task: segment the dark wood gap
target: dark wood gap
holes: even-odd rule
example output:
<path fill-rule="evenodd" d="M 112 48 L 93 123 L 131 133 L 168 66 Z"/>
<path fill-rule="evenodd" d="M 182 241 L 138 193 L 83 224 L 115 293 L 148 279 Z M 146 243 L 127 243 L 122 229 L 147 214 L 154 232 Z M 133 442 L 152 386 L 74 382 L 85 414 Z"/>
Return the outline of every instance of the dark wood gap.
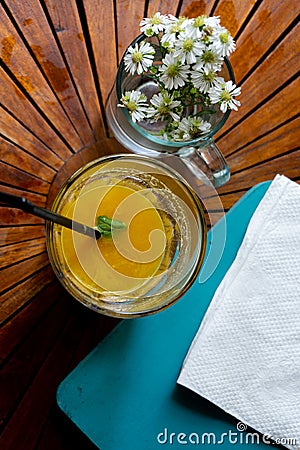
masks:
<path fill-rule="evenodd" d="M 179 17 L 183 2 L 183 0 L 179 0 L 178 5 L 177 7 L 175 16 L 178 17 Z"/>
<path fill-rule="evenodd" d="M 33 257 L 38 256 L 42 254 L 47 250 L 45 249 L 41 251 L 40 251 L 29 256 L 7 265 L 2 267 L 3 268 L 7 269 L 8 268 L 12 268 L 18 263 L 28 261 Z M 1 295 L 6 293 L 6 291 L 3 291 L 2 290 Z M 6 246 L 12 246 L 16 244 L 14 244 L 9 244 Z M 41 271 L 39 270 L 34 273 L 38 273 Z M 33 239 L 29 241 L 34 241 L 37 239 Z M 12 289 L 12 287 L 10 287 L 7 291 Z M 43 237 L 42 237 L 38 239 L 43 239 Z M 21 281 L 25 281 L 25 279 Z M 1 271 L 1 267 L 0 269 Z"/>
<path fill-rule="evenodd" d="M 7 364 L 22 347 L 27 340 L 33 335 L 43 322 L 47 321 L 48 317 L 61 301 L 61 299 L 57 299 L 47 311 L 47 315 L 44 315 L 39 321 L 34 328 L 31 328 L 30 332 L 21 342 L 18 348 L 14 349 L 14 353 L 9 355 L 5 362 Z M 36 372 L 32 374 L 32 376 L 25 387 L 22 393 L 18 396 L 17 406 L 21 402 L 28 389 L 36 377 L 39 371 L 44 364 L 48 357 L 49 353 L 45 353 L 43 358 L 40 362 L 39 366 L 37 368 Z M 67 320 L 66 324 L 62 327 L 60 331 L 55 337 L 51 344 L 53 345 L 49 348 L 50 352 L 55 344 L 60 338 L 68 324 L 73 319 L 72 317 Z M 8 423 L 17 407 L 15 407 L 13 411 L 10 411 L 10 414 L 7 414 L 6 418 L 1 424 L 2 432 L 5 428 L 6 424 Z"/>
<path fill-rule="evenodd" d="M 209 12 L 209 16 L 213 16 L 218 5 L 219 1 L 220 0 L 215 0 L 215 2 L 211 9 L 210 14 Z"/>
<path fill-rule="evenodd" d="M 117 11 L 117 3 L 116 5 L 117 0 L 115 0 L 113 1 L 114 19 L 114 23 L 115 29 L 114 27 L 115 35 L 116 53 L 116 67 L 118 67 L 119 63 L 119 56 L 120 58 L 119 51 L 119 45 L 118 34 L 118 30 Z M 111 90 L 115 87 L 113 85 Z M 107 133 L 107 138 L 108 136 L 108 131 Z M 106 116 L 107 115 L 103 116 L 106 117 Z M 147 7 L 148 9 L 148 4 Z"/>
<path fill-rule="evenodd" d="M 23 224 L 9 225 L 11 226 L 5 225 L 0 225 L 0 231 L 3 228 L 10 228 L 27 227 L 34 227 L 32 226 L 39 227 L 43 225 L 44 224 L 31 223 L 33 224 Z M 0 203 L 0 206 L 4 207 L 8 207 L 8 205 L 3 203 Z M 1 190 L 1 185 L 0 188 Z"/>
<path fill-rule="evenodd" d="M 35 274 L 39 273 L 40 271 L 45 269 L 48 266 L 50 266 L 50 263 L 49 258 L 47 262 L 46 260 L 43 266 L 42 266 L 37 270 L 36 270 L 23 278 L 19 278 L 15 283 L 10 285 L 7 289 L 1 290 L 1 287 L 0 290 L 0 297 L 16 287 L 17 287 L 20 282 L 25 282 L 29 279 Z M 11 265 L 6 267 L 13 270 L 15 265 L 16 266 L 16 270 L 18 264 L 28 260 L 32 258 L 34 256 L 34 257 L 42 255 L 43 253 L 47 254 L 47 251 L 45 251 L 34 255 L 30 258 L 24 259 L 26 260 L 21 260 Z M 24 244 L 25 243 L 29 241 L 23 240 Z M 0 304 L 5 306 L 5 302 Z"/>
<path fill-rule="evenodd" d="M 50 368 L 55 368 L 55 360 L 58 353 L 62 357 L 65 353 L 65 357 L 61 361 L 63 369 L 61 373 L 65 377 L 67 373 L 69 364 L 69 354 L 66 356 L 67 350 L 61 343 L 65 341 L 65 339 L 71 335 L 74 349 L 74 343 L 80 341 L 81 334 L 81 330 L 78 322 L 80 321 L 79 316 L 76 312 L 67 320 L 65 324 L 57 335 L 53 342 L 52 348 L 40 365 L 30 383 L 30 388 L 39 391 L 39 390 L 43 384 L 41 386 L 40 380 L 45 383 L 45 372 L 48 372 Z M 49 386 L 47 393 L 46 399 L 48 412 L 55 401 L 55 395 L 59 382 L 58 368 L 54 369 L 54 380 L 52 377 Z M 37 445 L 37 440 L 45 426 L 48 417 L 44 415 L 39 419 L 38 426 L 38 430 L 35 428 L 34 438 L 32 433 L 27 435 L 36 441 L 29 448 L 33 448 Z M 28 389 L 27 389 L 20 400 L 18 406 L 7 420 L 6 425 L 7 426 L 11 420 L 16 420 L 14 417 L 18 416 L 24 407 L 24 401 L 26 405 L 28 394 Z M 5 426 L 1 437 L 5 436 Z M 34 398 L 39 398 L 36 394 Z M 35 417 L 37 419 L 36 414 Z"/>
<path fill-rule="evenodd" d="M 290 122 L 296 119 L 300 116 L 300 114 L 296 114 L 296 115 L 279 124 L 271 129 L 270 129 L 264 133 L 249 141 L 240 147 L 230 153 L 229 152 L 226 156 L 226 158 L 230 157 L 235 154 L 239 152 L 255 142 L 275 131 L 280 128 L 283 127 Z"/>
<path fill-rule="evenodd" d="M 144 18 L 148 17 L 148 16 L 149 0 L 145 0 L 144 13 Z M 114 7 L 116 3 L 116 0 L 114 2 Z M 116 18 L 116 13 L 115 16 Z"/>
<path fill-rule="evenodd" d="M 60 42 L 56 31 L 50 15 L 44 0 L 40 0 L 41 6 L 42 8 L 48 23 L 51 30 L 57 46 L 59 50 L 61 56 L 63 60 L 72 84 L 75 91 L 83 112 L 95 139 L 96 139 L 96 137 L 93 128 L 91 124 L 80 95 L 75 81 L 74 79 L 67 60 Z M 76 131 L 80 138 L 80 133 Z M 70 118 L 68 119 L 72 122 Z M 75 124 L 74 127 L 76 129 Z"/>
<path fill-rule="evenodd" d="M 259 166 L 270 161 L 273 161 L 287 155 L 291 154 L 300 149 L 300 147 L 297 147 L 293 149 L 290 149 L 287 151 L 280 154 L 281 155 L 274 156 L 268 157 L 270 158 L 265 159 L 241 169 L 235 171 L 231 171 L 231 175 L 234 175 L 249 169 L 252 168 Z"/>
<path fill-rule="evenodd" d="M 31 177 L 41 181 L 46 184 L 50 186 L 51 184 L 50 182 L 41 178 L 37 176 L 33 173 L 27 172 L 24 170 L 11 164 L 7 162 L 4 162 L 2 163 L 17 170 L 23 173 L 31 176 Z"/>
<path fill-rule="evenodd" d="M 23 33 L 6 4 L 2 3 L 5 11 L 23 42 L 27 50 L 37 66 L 41 74 L 45 80 L 50 89 L 63 110 L 70 124 L 74 130 L 83 145 L 85 145 L 81 138 L 76 128 L 60 100 L 57 94 L 53 88 L 41 65 L 35 55 L 27 41 Z M 62 136 L 59 131 L 55 129 L 55 131 L 59 136 L 62 140 Z M 34 104 L 35 108 L 36 108 L 41 112 L 37 104 Z M 26 98 L 31 99 L 27 92 Z M 51 123 L 47 117 L 47 122 Z M 67 144 L 67 141 L 63 141 Z M 21 87 L 18 85 L 19 89 Z M 24 90 L 26 94 L 26 92 L 28 91 Z M 35 103 L 33 99 L 31 100 Z M 21 83 L 20 84 L 22 87 Z M 22 91 L 24 94 L 23 90 Z"/>
<path fill-rule="evenodd" d="M 54 169 L 51 165 L 44 161 L 34 154 L 30 152 L 4 135 L 0 132 L 0 137 L 7 142 L 15 147 L 19 149 L 23 152 L 27 154 L 45 166 L 53 171 L 53 175 L 54 177 L 56 173 L 56 169 Z M 62 161 L 64 161 L 64 159 L 60 156 L 52 151 L 50 148 L 49 150 Z M 47 148 L 49 148 L 48 145 Z M 0 105 L 1 107 L 1 103 Z"/>
<path fill-rule="evenodd" d="M 48 184 L 49 186 L 51 185 L 51 181 L 45 180 L 47 179 L 42 178 L 34 173 L 30 172 L 27 171 L 6 161 L 2 161 L 4 164 L 17 170 L 23 173 L 41 181 L 44 183 Z M 53 175 L 54 178 L 55 174 L 55 172 Z"/>
<path fill-rule="evenodd" d="M 237 193 L 241 193 L 245 192 L 245 188 L 241 188 L 243 189 L 235 189 L 231 191 L 223 192 L 225 193 L 219 194 L 217 193 L 220 198 L 224 197 L 222 196 L 231 195 Z M 216 197 L 216 195 L 213 195 L 205 197 L 205 199 L 208 199 Z"/>
<path fill-rule="evenodd" d="M 100 87 L 100 81 L 98 75 L 91 39 L 88 24 L 87 18 L 84 5 L 82 0 L 76 0 L 76 4 L 81 23 L 82 28 L 88 55 L 93 77 L 94 83 L 98 97 L 98 100 L 105 130 L 107 139 L 109 136 L 109 130 L 106 118 L 105 108 Z"/>
<path fill-rule="evenodd" d="M 252 7 L 249 13 L 242 24 L 241 23 L 241 27 L 238 30 L 235 36 L 233 36 L 235 41 L 237 41 L 240 36 L 246 28 L 249 23 L 256 12 L 261 5 L 263 1 L 264 0 L 258 0 Z"/>
<path fill-rule="evenodd" d="M 107 334 L 119 323 L 120 319 L 109 317 L 101 316 L 98 314 L 88 310 L 83 311 L 83 315 L 87 317 L 78 348 L 70 360 L 67 371 L 69 373 Z M 47 441 L 47 430 L 49 434 L 48 426 L 50 426 L 53 419 L 53 406 L 49 412 L 44 426 L 41 431 L 40 435 L 34 450 L 43 450 L 43 442 Z M 80 443 L 83 439 L 82 447 L 79 446 L 76 440 L 76 448 L 87 450 L 97 449 L 78 428 L 77 431 L 79 434 Z M 57 404 L 55 403 L 54 408 L 58 408 Z M 72 428 L 72 437 L 75 432 Z M 69 425 L 73 425 L 72 422 L 69 421 Z M 100 327 L 97 325 L 101 323 Z M 90 329 L 94 330 L 92 333 Z M 60 409 L 61 414 L 63 414 Z"/>
<path fill-rule="evenodd" d="M 221 134 L 218 137 L 217 141 L 225 137 L 230 132 L 235 128 L 239 126 L 242 122 L 248 118 L 253 114 L 256 113 L 259 108 L 263 106 L 267 103 L 274 97 L 278 94 L 291 83 L 298 79 L 298 75 L 296 72 L 294 75 L 287 80 L 280 86 L 260 102 L 253 108 L 246 113 L 243 117 L 234 123 L 234 124 Z M 299 113 L 296 115 L 284 122 L 284 124 L 291 120 L 293 120 L 299 116 Z M 280 126 L 278 126 L 272 129 L 273 130 L 274 130 Z M 250 141 L 249 142 L 244 145 L 249 145 Z M 234 151 L 235 152 L 240 149 L 240 148 Z M 259 138 L 263 136 L 262 134 Z"/>
<path fill-rule="evenodd" d="M 298 24 L 299 20 L 299 16 L 291 22 L 291 23 L 282 33 L 271 45 L 261 57 L 251 68 L 240 81 L 239 85 L 242 86 L 242 85 L 256 70 L 264 61 L 276 48 L 290 32 L 292 32 L 293 28 Z M 237 44 L 238 46 L 238 41 Z"/>
<path fill-rule="evenodd" d="M 64 160 L 59 154 L 54 152 L 39 136 L 35 134 L 35 132 L 28 128 L 21 120 L 17 118 L 14 113 L 9 110 L 6 106 L 1 103 L 0 102 L 0 107 L 4 109 L 11 117 L 19 123 L 31 134 L 59 159 L 63 161 L 65 161 Z M 7 141 L 13 145 L 17 147 L 34 157 L 41 162 L 46 165 L 48 164 L 41 160 L 36 156 L 26 150 L 22 147 L 0 132 L 0 136 Z M 48 167 L 52 168 L 52 170 L 56 170 L 51 166 L 49 164 Z M 1 59 L 0 61 L 0 66 L 1 64 Z"/>
<path fill-rule="evenodd" d="M 18 186 L 7 183 L 0 181 L 0 185 L 5 186 L 10 188 L 19 189 L 29 193 L 40 195 L 43 195 L 46 199 L 47 197 L 47 195 L 46 194 L 42 194 L 38 192 L 23 188 L 23 187 Z M 4 205 L 2 206 L 6 206 L 8 205 Z M 6 163 L 5 163 L 5 164 L 9 165 Z M 48 182 L 47 183 L 50 185 Z M 13 167 L 12 165 L 11 167 Z M 44 183 L 44 180 L 43 181 Z"/>
<path fill-rule="evenodd" d="M 60 132 L 50 120 L 39 106 L 31 97 L 23 86 L 20 82 L 5 64 L 4 64 L 0 58 L 0 66 L 7 74 L 12 80 L 17 87 L 37 111 L 45 121 L 52 129 L 72 153 L 76 153 L 74 151 L 68 142 Z M 18 122 L 22 124 L 27 130 L 27 127 L 22 122 L 18 120 Z M 10 115 L 12 115 L 15 119 L 15 116 L 9 111 Z M 48 149 L 50 147 L 44 143 Z M 55 155 L 60 156 L 55 153 L 50 149 Z M 30 129 L 31 134 L 35 135 Z M 38 139 L 43 142 L 39 137 Z"/>
<path fill-rule="evenodd" d="M 2 329 L 15 319 L 17 320 L 22 317 L 22 311 L 24 314 L 26 308 L 28 309 L 35 302 L 39 302 L 43 303 L 45 297 L 50 305 L 40 314 L 38 319 L 29 327 L 27 331 L 22 338 L 22 339 L 4 359 L 0 363 L 0 370 L 6 363 L 9 359 L 18 349 L 29 334 L 33 332 L 33 331 L 54 306 L 55 303 L 61 299 L 57 298 L 62 294 L 63 290 L 63 286 L 61 289 L 57 289 L 57 286 L 61 287 L 58 280 L 53 280 L 46 286 L 41 289 L 37 294 L 32 297 L 6 319 L 1 322 L 1 327 Z M 48 297 L 44 294 L 49 291 L 54 295 Z"/>

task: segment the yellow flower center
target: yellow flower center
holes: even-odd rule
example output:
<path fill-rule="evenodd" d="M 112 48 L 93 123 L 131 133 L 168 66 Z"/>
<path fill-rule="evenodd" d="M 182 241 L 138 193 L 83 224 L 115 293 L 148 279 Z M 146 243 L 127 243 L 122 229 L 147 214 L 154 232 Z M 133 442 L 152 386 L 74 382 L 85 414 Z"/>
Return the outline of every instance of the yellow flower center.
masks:
<path fill-rule="evenodd" d="M 141 62 L 143 58 L 143 56 L 141 52 L 137 51 L 132 54 L 132 61 L 136 64 Z"/>
<path fill-rule="evenodd" d="M 231 99 L 231 94 L 226 91 L 223 91 L 221 95 L 220 96 L 220 100 L 223 102 L 229 102 Z"/>
<path fill-rule="evenodd" d="M 202 15 L 203 16 L 199 16 L 195 18 L 193 26 L 196 28 L 199 28 L 203 26 L 204 24 L 204 20 L 206 16 Z"/>
<path fill-rule="evenodd" d="M 219 36 L 219 38 L 222 44 L 227 44 L 229 40 L 229 33 L 227 32 L 223 32 L 225 33 L 221 33 Z"/>
<path fill-rule="evenodd" d="M 172 65 L 168 66 L 167 73 L 169 77 L 174 78 L 177 74 L 178 76 L 178 66 L 175 64 L 170 64 Z"/>
<path fill-rule="evenodd" d="M 135 102 L 133 101 L 128 101 L 128 103 L 126 105 L 127 109 L 131 111 L 132 111 L 132 112 L 137 110 L 137 106 Z"/>
<path fill-rule="evenodd" d="M 157 25 L 161 24 L 161 19 L 158 17 L 152 17 L 150 20 L 151 25 Z"/>
<path fill-rule="evenodd" d="M 189 38 L 188 38 L 183 42 L 183 46 L 182 47 L 185 52 L 189 52 L 193 49 L 194 45 L 194 43 L 193 39 Z"/>
<path fill-rule="evenodd" d="M 207 72 L 209 73 L 203 73 L 203 79 L 208 82 L 212 82 L 214 79 L 214 73 L 211 71 Z"/>
<path fill-rule="evenodd" d="M 206 63 L 213 63 L 215 60 L 215 56 L 213 52 L 209 50 L 205 52 L 202 55 L 202 60 Z"/>

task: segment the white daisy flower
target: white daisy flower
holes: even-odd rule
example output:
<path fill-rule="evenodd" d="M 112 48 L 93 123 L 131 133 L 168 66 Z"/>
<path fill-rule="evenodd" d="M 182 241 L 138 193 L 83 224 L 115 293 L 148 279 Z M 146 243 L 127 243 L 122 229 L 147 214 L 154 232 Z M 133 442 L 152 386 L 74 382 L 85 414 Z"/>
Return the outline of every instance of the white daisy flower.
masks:
<path fill-rule="evenodd" d="M 209 96 L 212 104 L 216 104 L 216 103 L 220 105 L 220 110 L 224 113 L 229 109 L 237 110 L 241 103 L 233 97 L 240 95 L 241 91 L 241 88 L 236 86 L 230 79 L 229 81 L 222 83 L 216 85 L 208 91 Z"/>
<path fill-rule="evenodd" d="M 205 26 L 212 28 L 215 28 L 219 26 L 220 24 L 220 16 L 213 16 L 207 17 L 207 15 L 204 19 Z"/>
<path fill-rule="evenodd" d="M 205 94 L 216 84 L 224 82 L 224 80 L 222 77 L 218 77 L 216 72 L 213 71 L 207 67 L 203 67 L 200 71 L 193 71 L 191 75 L 191 79 L 193 83 L 194 86 L 201 92 Z"/>
<path fill-rule="evenodd" d="M 121 98 L 122 104 L 118 104 L 119 107 L 125 107 L 128 111 L 134 123 L 142 120 L 146 117 L 147 107 L 148 107 L 147 98 L 144 94 L 139 91 L 131 90 L 133 91 L 126 91 L 124 95 Z"/>
<path fill-rule="evenodd" d="M 205 24 L 205 20 L 206 16 L 203 15 L 189 20 L 186 27 L 186 33 L 188 37 L 195 39 L 201 39 L 202 37 L 202 30 Z"/>
<path fill-rule="evenodd" d="M 214 72 L 222 70 L 221 69 L 221 68 L 223 61 L 222 57 L 215 51 L 211 48 L 207 48 L 207 49 L 203 51 L 201 55 L 197 58 L 197 64 L 192 68 L 197 71 L 202 69 L 205 67 Z"/>
<path fill-rule="evenodd" d="M 223 27 L 218 27 L 213 33 L 211 36 L 211 48 L 215 51 L 221 56 L 223 57 L 228 56 L 234 51 L 236 46 L 235 42 L 227 29 Z"/>
<path fill-rule="evenodd" d="M 161 39 L 162 44 L 166 47 L 170 47 L 172 48 L 177 39 L 178 35 L 185 31 L 188 20 L 188 19 L 182 17 L 178 19 L 176 17 L 172 16 L 169 24 L 167 25 L 163 35 Z"/>
<path fill-rule="evenodd" d="M 180 116 L 173 110 L 182 104 L 179 100 L 174 100 L 173 95 L 159 93 L 154 95 L 149 102 L 154 106 L 148 108 L 147 118 L 152 118 L 153 121 L 163 120 L 167 118 L 167 117 L 171 117 L 174 121 L 180 121 Z"/>
<path fill-rule="evenodd" d="M 176 89 L 185 85 L 188 80 L 189 72 L 189 65 L 183 65 L 175 58 L 173 54 L 167 54 L 165 58 L 162 60 L 162 64 L 159 70 L 162 74 L 159 79 L 164 83 L 166 89 L 171 89 L 175 88 Z"/>
<path fill-rule="evenodd" d="M 153 62 L 155 51 L 153 47 L 147 42 L 143 41 L 140 45 L 137 42 L 134 47 L 129 46 L 128 50 L 124 58 L 125 70 L 133 75 L 136 71 L 139 75 L 146 72 Z"/>
<path fill-rule="evenodd" d="M 196 57 L 201 55 L 205 49 L 205 45 L 204 43 L 193 38 L 188 36 L 186 32 L 183 32 L 178 38 L 175 44 L 175 49 L 174 54 L 175 58 L 178 58 L 183 65 L 186 61 L 187 64 L 192 64 L 196 63 L 197 58 Z"/>
<path fill-rule="evenodd" d="M 198 117 L 188 117 L 182 119 L 179 123 L 178 127 L 174 134 L 174 138 L 177 140 L 187 140 L 194 139 L 201 135 L 208 133 L 211 127 L 211 124 Z"/>
<path fill-rule="evenodd" d="M 171 18 L 167 15 L 161 14 L 160 12 L 156 12 L 152 17 L 142 19 L 140 23 L 140 31 L 148 36 L 152 36 L 155 34 L 157 34 L 165 29 L 166 25 L 170 23 Z"/>

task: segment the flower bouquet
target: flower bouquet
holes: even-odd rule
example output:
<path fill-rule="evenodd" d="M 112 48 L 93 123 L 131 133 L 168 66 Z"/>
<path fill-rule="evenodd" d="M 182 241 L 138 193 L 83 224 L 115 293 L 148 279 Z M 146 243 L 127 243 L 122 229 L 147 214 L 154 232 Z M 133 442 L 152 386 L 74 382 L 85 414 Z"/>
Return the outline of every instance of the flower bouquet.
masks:
<path fill-rule="evenodd" d="M 124 70 L 129 76 L 142 78 L 144 82 L 135 88 L 127 89 L 122 93 L 118 106 L 127 109 L 133 123 L 139 125 L 147 130 L 151 130 L 163 140 L 175 142 L 182 142 L 194 140 L 209 133 L 214 125 L 214 116 L 227 115 L 231 109 L 237 110 L 240 103 L 236 98 L 242 90 L 234 84 L 232 72 L 228 81 L 222 76 L 224 69 L 230 69 L 227 58 L 235 49 L 235 43 L 229 31 L 221 25 L 219 17 L 200 16 L 195 18 L 176 17 L 158 12 L 150 18 L 145 18 L 139 23 L 142 34 L 127 50 L 123 58 Z"/>

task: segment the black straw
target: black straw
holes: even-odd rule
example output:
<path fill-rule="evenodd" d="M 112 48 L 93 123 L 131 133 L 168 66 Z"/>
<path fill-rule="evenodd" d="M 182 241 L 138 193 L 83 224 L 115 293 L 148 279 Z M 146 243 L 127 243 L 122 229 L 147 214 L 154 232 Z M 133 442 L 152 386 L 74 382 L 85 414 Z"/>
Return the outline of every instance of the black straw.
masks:
<path fill-rule="evenodd" d="M 50 221 L 56 223 L 80 233 L 97 239 L 101 238 L 101 234 L 99 230 L 93 228 L 72 220 L 66 217 L 62 216 L 47 209 L 35 205 L 28 200 L 24 197 L 16 196 L 15 195 L 3 192 L 0 192 L 0 201 L 14 207 L 30 213 L 34 215 Z"/>

